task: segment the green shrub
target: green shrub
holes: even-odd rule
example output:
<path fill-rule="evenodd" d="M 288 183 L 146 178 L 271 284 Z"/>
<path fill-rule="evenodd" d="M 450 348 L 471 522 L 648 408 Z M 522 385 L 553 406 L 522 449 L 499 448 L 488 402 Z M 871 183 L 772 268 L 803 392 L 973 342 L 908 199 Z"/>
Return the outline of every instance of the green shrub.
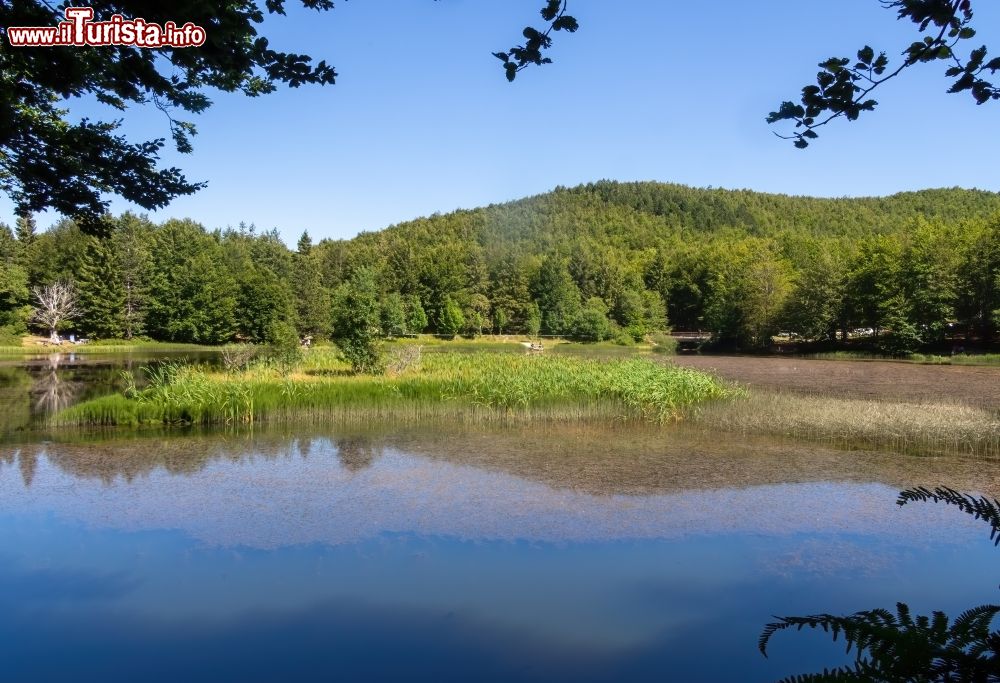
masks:
<path fill-rule="evenodd" d="M 625 346 L 635 346 L 635 340 L 631 334 L 626 329 L 616 328 L 613 333 L 612 340 L 616 345 Z"/>
<path fill-rule="evenodd" d="M 21 346 L 22 342 L 21 335 L 14 325 L 5 325 L 0 327 L 0 346 Z"/>
<path fill-rule="evenodd" d="M 656 332 L 650 335 L 650 340 L 653 345 L 653 352 L 666 355 L 676 355 L 678 344 L 677 340 L 671 335 L 665 332 Z"/>
<path fill-rule="evenodd" d="M 286 321 L 279 320 L 270 322 L 266 331 L 266 339 L 268 346 L 268 358 L 283 368 L 289 368 L 301 361 L 302 355 L 300 341 L 296 329 Z"/>

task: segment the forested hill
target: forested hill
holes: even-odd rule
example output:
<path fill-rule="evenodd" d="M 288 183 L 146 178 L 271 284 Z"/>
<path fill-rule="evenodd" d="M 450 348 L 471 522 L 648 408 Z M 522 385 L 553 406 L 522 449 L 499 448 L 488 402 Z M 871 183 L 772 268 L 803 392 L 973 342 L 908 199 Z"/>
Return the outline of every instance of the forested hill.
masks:
<path fill-rule="evenodd" d="M 599 239 L 623 240 L 628 245 L 652 245 L 683 232 L 709 233 L 732 229 L 756 236 L 776 236 L 789 231 L 801 234 L 853 237 L 906 230 L 917 217 L 953 223 L 968 219 L 987 218 L 1000 212 L 1000 193 L 954 188 L 901 193 L 886 197 L 844 198 L 819 198 L 765 193 L 748 190 L 705 189 L 667 183 L 602 181 L 570 188 L 559 187 L 548 193 L 506 203 L 412 221 L 390 227 L 387 231 L 420 232 L 430 223 L 454 234 L 474 234 L 480 244 L 522 242 L 549 245 L 583 236 Z"/>
<path fill-rule="evenodd" d="M 140 334 L 173 341 L 266 341 L 269 328 L 289 323 L 301 334 L 336 335 L 338 308 L 362 287 L 379 301 L 384 334 L 423 332 L 478 334 L 486 332 L 559 334 L 591 339 L 637 340 L 668 326 L 712 330 L 718 340 L 745 347 L 766 345 L 774 331 L 791 331 L 808 338 L 832 337 L 837 330 L 861 327 L 890 330 L 914 343 L 943 341 L 946 330 L 963 329 L 980 338 L 994 336 L 1000 310 L 1000 194 L 964 189 L 925 190 L 878 198 L 821 199 L 655 183 L 622 183 L 602 181 L 497 205 L 422 218 L 345 240 L 311 241 L 306 234 L 292 251 L 273 233 L 244 228 L 209 231 L 194 221 L 169 220 L 160 226 L 130 214 L 112 220 L 110 236 L 100 240 L 83 234 L 68 220 L 39 235 L 22 219 L 14 229 L 0 228 L 0 327 L 24 330 L 32 286 L 69 279 L 79 291 L 82 311 L 73 328 L 94 337 Z"/>

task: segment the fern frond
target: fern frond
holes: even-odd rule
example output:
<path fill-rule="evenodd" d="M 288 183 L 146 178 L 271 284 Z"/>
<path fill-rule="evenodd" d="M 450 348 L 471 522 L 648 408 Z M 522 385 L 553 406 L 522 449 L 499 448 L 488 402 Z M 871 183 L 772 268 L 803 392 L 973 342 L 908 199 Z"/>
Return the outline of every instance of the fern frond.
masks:
<path fill-rule="evenodd" d="M 778 683 L 840 683 L 862 681 L 869 682 L 872 680 L 867 672 L 862 671 L 858 666 L 854 669 L 846 667 L 832 669 L 824 669 L 822 673 L 797 675 L 781 679 Z"/>
<path fill-rule="evenodd" d="M 950 488 L 941 486 L 936 488 L 932 491 L 924 487 L 918 487 L 901 491 L 897 500 L 897 505 L 903 506 L 911 502 L 924 502 L 928 501 L 939 502 L 954 506 L 977 519 L 981 519 L 987 522 L 991 527 L 990 539 L 996 545 L 1000 545 L 1000 500 L 987 498 L 983 496 L 977 497 L 961 493 Z"/>

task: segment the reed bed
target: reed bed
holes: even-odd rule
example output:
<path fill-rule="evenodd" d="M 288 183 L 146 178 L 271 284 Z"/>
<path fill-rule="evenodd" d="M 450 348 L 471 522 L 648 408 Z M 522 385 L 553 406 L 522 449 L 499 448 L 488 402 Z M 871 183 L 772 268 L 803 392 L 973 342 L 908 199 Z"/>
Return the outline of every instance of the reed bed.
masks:
<path fill-rule="evenodd" d="M 0 345 L 0 356 L 15 356 L 57 354 L 62 353 L 89 354 L 121 354 L 134 353 L 207 352 L 218 351 L 220 347 L 193 344 L 158 342 L 117 342 L 111 343 L 102 341 L 79 344 L 66 343 L 55 346 L 34 344 L 30 345 Z"/>
<path fill-rule="evenodd" d="M 604 361 L 566 357 L 486 352 L 474 354 L 423 354 L 418 364 L 386 377 L 353 376 L 331 350 L 313 350 L 293 369 L 260 362 L 243 371 L 219 372 L 200 367 L 163 364 L 149 371 L 149 386 L 141 390 L 130 387 L 124 395 L 112 395 L 82 403 L 58 414 L 53 420 L 59 425 L 234 424 L 292 421 L 386 420 L 419 421 L 438 418 L 488 421 L 582 420 L 603 418 L 664 422 L 680 418 L 686 409 L 700 402 L 727 398 L 739 393 L 704 372 L 638 359 Z"/>
<path fill-rule="evenodd" d="M 806 355 L 805 358 L 817 360 L 879 361 L 911 362 L 916 364 L 935 365 L 994 366 L 1000 365 L 1000 354 L 994 353 L 969 354 L 965 353 L 960 353 L 952 355 L 941 355 L 916 353 L 903 357 L 894 357 L 873 353 L 853 351 L 836 351 Z"/>
<path fill-rule="evenodd" d="M 916 453 L 965 454 L 986 457 L 1000 456 L 1000 412 L 956 404 L 895 402 L 861 399 L 850 399 L 757 391 L 732 401 L 707 405 L 696 410 L 689 418 L 691 422 L 715 430 L 749 434 L 766 434 L 813 440 L 845 446 Z"/>

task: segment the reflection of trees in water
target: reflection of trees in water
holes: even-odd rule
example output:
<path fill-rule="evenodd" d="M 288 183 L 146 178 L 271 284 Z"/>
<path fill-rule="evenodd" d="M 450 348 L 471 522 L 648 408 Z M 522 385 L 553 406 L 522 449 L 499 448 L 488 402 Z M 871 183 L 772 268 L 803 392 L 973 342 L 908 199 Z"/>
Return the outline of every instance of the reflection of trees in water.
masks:
<path fill-rule="evenodd" d="M 30 391 L 35 413 L 49 414 L 57 412 L 70 406 L 73 402 L 81 386 L 79 382 L 66 380 L 61 377 L 59 370 L 64 359 L 61 353 L 48 356 L 47 363 L 41 374 L 35 377 L 34 383 Z"/>
<path fill-rule="evenodd" d="M 37 469 L 39 454 L 37 449 L 29 447 L 25 447 L 20 450 L 18 454 L 18 463 L 23 482 L 26 488 L 30 488 L 35 476 Z"/>
<path fill-rule="evenodd" d="M 51 442 L 39 447 L 35 454 L 44 452 L 49 461 L 65 473 L 82 478 L 96 478 L 108 484 L 119 478 L 129 481 L 145 476 L 159 469 L 175 475 L 195 474 L 214 462 L 223 461 L 239 464 L 265 460 L 306 459 L 315 454 L 331 453 L 331 445 L 342 467 L 349 472 L 357 472 L 371 466 L 383 453 L 386 437 L 375 434 L 339 434 L 333 437 L 299 437 L 288 433 L 237 435 L 216 432 L 183 434 L 175 433 L 158 436 L 135 437 L 118 434 L 99 442 L 68 443 Z M 12 451 L 8 462 L 13 465 L 16 451 Z"/>
<path fill-rule="evenodd" d="M 237 464 L 269 460 L 307 458 L 325 440 L 309 438 L 295 438 L 288 434 L 260 435 L 224 433 L 173 432 L 139 437 L 113 432 L 106 441 L 74 443 L 47 443 L 44 448 L 48 460 L 65 473 L 82 478 L 96 478 L 108 484 L 119 478 L 131 481 L 160 469 L 174 475 L 186 475 L 198 473 L 214 462 L 223 461 Z"/>
<path fill-rule="evenodd" d="M 368 435 L 334 439 L 334 444 L 337 450 L 337 456 L 342 466 L 350 472 L 355 473 L 370 467 L 382 453 L 382 448 Z"/>
<path fill-rule="evenodd" d="M 31 419 L 31 415 L 29 391 L 32 384 L 32 378 L 24 368 L 18 367 L 5 367 L 0 369 L 0 439 L 3 434 L 12 432 L 28 425 Z"/>
<path fill-rule="evenodd" d="M 312 451 L 313 445 L 313 439 L 310 437 L 296 439 L 296 449 L 302 459 L 307 459 Z"/>
<path fill-rule="evenodd" d="M 286 426 L 245 433 L 204 430 L 146 432 L 140 437 L 112 430 L 106 440 L 76 444 L 49 442 L 44 451 L 51 462 L 68 474 L 110 482 L 118 478 L 129 480 L 160 469 L 176 475 L 193 474 L 218 460 L 239 464 L 263 460 L 297 460 L 309 457 L 337 458 L 345 472 L 358 472 L 372 466 L 387 448 L 427 461 L 497 472 L 560 489 L 570 489 L 597 495 L 651 495 L 699 489 L 756 486 L 814 481 L 881 482 L 896 488 L 918 479 L 936 479 L 956 489 L 979 489 L 996 496 L 1000 483 L 983 479 L 980 460 L 961 458 L 905 458 L 893 453 L 851 452 L 801 442 L 754 437 L 735 437 L 676 428 L 585 425 L 546 425 L 510 429 L 439 425 L 416 427 L 388 427 L 356 429 L 304 436 L 302 427 Z"/>
<path fill-rule="evenodd" d="M 39 460 L 44 448 L 40 445 L 26 445 L 17 447 L 7 447 L 0 450 L 0 470 L 16 466 L 19 471 L 25 487 L 29 489 L 34 480 Z"/>

